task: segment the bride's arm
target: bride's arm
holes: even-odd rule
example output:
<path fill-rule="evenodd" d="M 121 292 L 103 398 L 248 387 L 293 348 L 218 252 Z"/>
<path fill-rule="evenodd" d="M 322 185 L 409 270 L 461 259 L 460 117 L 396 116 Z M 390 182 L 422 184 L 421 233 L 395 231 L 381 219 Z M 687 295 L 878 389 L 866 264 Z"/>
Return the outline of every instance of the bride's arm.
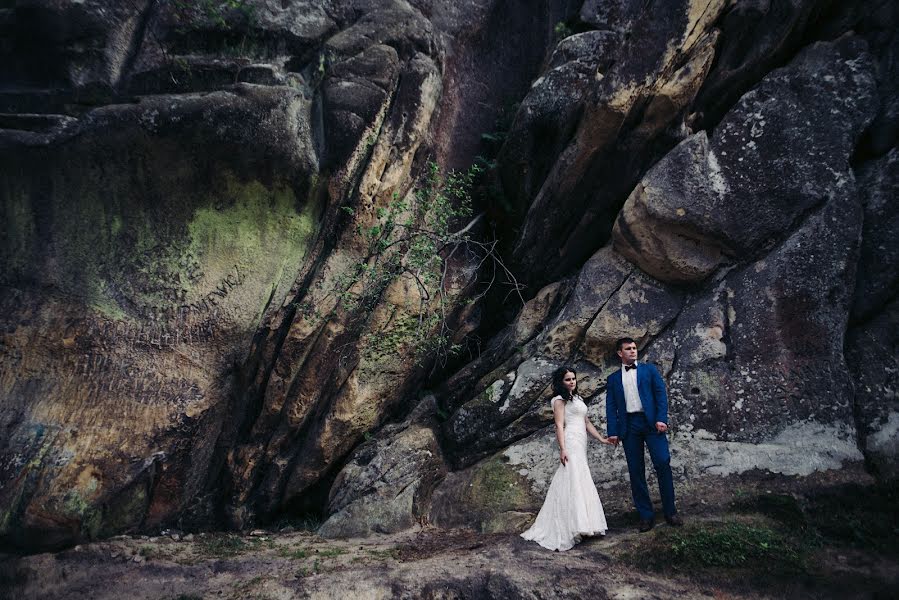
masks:
<path fill-rule="evenodd" d="M 568 462 L 568 456 L 565 448 L 564 431 L 565 401 L 560 397 L 555 397 L 552 401 L 557 441 L 560 449 L 560 461 L 563 466 Z"/>
<path fill-rule="evenodd" d="M 599 433 L 592 423 L 589 418 L 585 415 L 586 428 L 589 434 L 593 437 L 599 441 L 604 444 L 612 444 L 608 438 Z"/>

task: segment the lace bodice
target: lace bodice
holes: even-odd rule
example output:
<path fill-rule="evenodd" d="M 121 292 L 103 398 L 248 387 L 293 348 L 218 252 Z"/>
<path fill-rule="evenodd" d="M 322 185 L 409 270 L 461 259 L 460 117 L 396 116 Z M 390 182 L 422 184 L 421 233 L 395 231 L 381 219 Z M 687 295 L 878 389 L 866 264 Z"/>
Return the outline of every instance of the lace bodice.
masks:
<path fill-rule="evenodd" d="M 587 407 L 581 396 L 575 395 L 571 401 L 565 402 L 564 435 L 566 441 L 566 445 L 572 442 L 581 444 L 585 444 L 587 437 L 585 417 L 587 413 Z M 557 396 L 552 399 L 552 403 L 555 403 L 561 396 Z"/>

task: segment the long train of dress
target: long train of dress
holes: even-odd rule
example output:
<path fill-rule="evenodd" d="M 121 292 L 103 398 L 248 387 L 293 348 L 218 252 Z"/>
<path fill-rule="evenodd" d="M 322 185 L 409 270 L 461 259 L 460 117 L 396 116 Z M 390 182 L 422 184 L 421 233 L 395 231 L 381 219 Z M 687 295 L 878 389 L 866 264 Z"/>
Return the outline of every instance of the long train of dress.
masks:
<path fill-rule="evenodd" d="M 580 541 L 582 537 L 603 534 L 608 530 L 602 505 L 589 469 L 586 451 L 588 439 L 585 419 L 588 407 L 578 395 L 571 400 L 565 403 L 564 436 L 568 458 L 567 464 L 559 466 L 552 479 L 543 505 L 533 525 L 520 535 L 525 539 L 534 541 L 547 549 L 563 551 L 571 548 Z M 555 396 L 551 402 L 564 402 L 560 396 Z"/>

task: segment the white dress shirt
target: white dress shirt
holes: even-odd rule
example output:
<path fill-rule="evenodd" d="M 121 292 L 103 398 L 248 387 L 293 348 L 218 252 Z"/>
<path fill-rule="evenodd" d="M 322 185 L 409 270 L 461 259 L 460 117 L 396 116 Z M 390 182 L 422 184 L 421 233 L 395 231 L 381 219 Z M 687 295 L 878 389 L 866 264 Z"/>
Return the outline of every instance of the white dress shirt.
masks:
<path fill-rule="evenodd" d="M 626 404 L 626 410 L 628 413 L 643 412 L 643 406 L 639 394 L 637 383 L 637 369 L 635 368 L 626 370 L 622 363 L 621 372 Z M 635 361 L 634 366 L 638 365 Z"/>

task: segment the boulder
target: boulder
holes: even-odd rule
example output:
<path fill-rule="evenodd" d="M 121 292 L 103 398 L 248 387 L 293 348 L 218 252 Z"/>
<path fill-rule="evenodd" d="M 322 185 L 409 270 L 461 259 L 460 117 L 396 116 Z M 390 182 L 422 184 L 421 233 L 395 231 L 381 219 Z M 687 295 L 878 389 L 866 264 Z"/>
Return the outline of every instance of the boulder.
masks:
<path fill-rule="evenodd" d="M 866 462 L 875 475 L 884 480 L 895 479 L 899 474 L 899 435 L 899 382 L 897 376 L 899 365 L 897 349 L 899 345 L 899 303 L 894 299 L 875 316 L 863 323 L 850 328 L 846 337 L 846 358 L 853 378 L 855 415 L 860 447 L 864 454 Z"/>
<path fill-rule="evenodd" d="M 864 209 L 864 224 L 852 315 L 854 321 L 867 320 L 899 292 L 899 248 L 895 242 L 895 233 L 899 228 L 899 209 L 896 199 L 899 194 L 899 150 L 894 148 L 886 156 L 865 164 L 857 173 Z"/>
<path fill-rule="evenodd" d="M 421 401 L 407 419 L 401 424 L 387 425 L 375 436 L 355 449 L 331 487 L 328 504 L 329 517 L 318 530 L 319 535 L 326 537 L 358 537 L 376 533 L 392 533 L 410 528 L 425 519 L 434 487 L 447 474 L 441 451 L 434 429 L 436 424 L 436 403 L 432 396 Z"/>
<path fill-rule="evenodd" d="M 896 445 L 897 405 L 897 312 L 896 293 L 898 281 L 895 233 L 897 227 L 896 194 L 899 153 L 894 149 L 885 156 L 864 165 L 858 170 L 859 184 L 864 210 L 864 221 L 852 312 L 852 324 L 846 335 L 846 357 L 853 378 L 855 397 L 855 412 L 860 445 L 871 468 L 880 478 L 895 478 L 899 472 L 897 457 L 899 450 Z"/>
<path fill-rule="evenodd" d="M 723 262 L 737 260 L 773 243 L 804 214 L 851 183 L 853 176 L 848 162 L 859 136 L 873 118 L 876 107 L 873 65 L 863 40 L 851 36 L 834 43 L 814 45 L 801 52 L 791 64 L 770 74 L 755 88 L 746 94 L 721 122 L 710 140 L 703 131 L 685 140 L 647 173 L 628 199 L 617 220 L 613 236 L 615 247 L 626 258 L 657 278 L 674 283 L 702 281 Z"/>
<path fill-rule="evenodd" d="M 607 242 L 617 211 L 645 169 L 679 140 L 687 106 L 691 104 L 714 60 L 717 37 L 714 27 L 715 19 L 724 10 L 725 2 L 713 2 L 700 8 L 687 1 L 648 7 L 641 5 L 626 38 L 615 53 L 613 65 L 592 81 L 576 128 L 558 152 L 549 158 L 528 156 L 526 161 L 514 156 L 511 163 L 499 163 L 510 204 L 525 214 L 512 256 L 525 274 L 528 284 L 541 285 L 576 269 Z M 515 182 L 531 181 L 527 170 L 530 164 L 549 165 L 543 176 L 524 187 Z M 511 136 L 508 144 L 518 143 Z M 544 153 L 542 146 L 534 151 Z"/>
<path fill-rule="evenodd" d="M 720 440 L 762 443 L 793 427 L 828 427 L 838 431 L 838 441 L 855 436 L 851 384 L 843 354 L 844 334 L 847 325 L 861 225 L 861 207 L 851 180 L 826 205 L 809 216 L 795 232 L 761 259 L 733 270 L 702 293 L 686 299 L 687 308 L 662 338 L 652 343 L 651 352 L 671 356 L 669 393 L 673 422 L 691 431 L 706 431 Z"/>

